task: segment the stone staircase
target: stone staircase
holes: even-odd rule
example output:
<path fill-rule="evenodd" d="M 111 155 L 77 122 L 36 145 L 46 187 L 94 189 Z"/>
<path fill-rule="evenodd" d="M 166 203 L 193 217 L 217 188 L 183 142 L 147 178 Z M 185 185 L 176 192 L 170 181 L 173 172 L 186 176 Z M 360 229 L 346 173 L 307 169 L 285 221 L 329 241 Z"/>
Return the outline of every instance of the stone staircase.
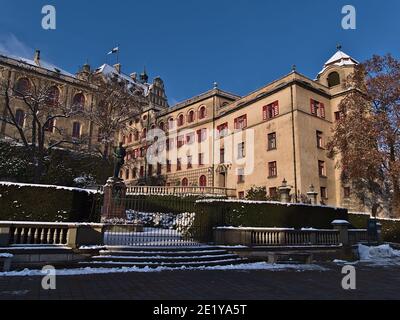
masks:
<path fill-rule="evenodd" d="M 133 267 L 149 267 L 153 268 L 162 267 L 176 268 L 189 267 L 199 267 L 222 266 L 246 263 L 247 261 L 235 254 L 232 254 L 225 250 L 217 247 L 207 246 L 199 247 L 108 247 L 104 250 L 100 251 L 98 256 L 94 256 L 88 261 L 79 263 L 79 267 L 106 268 Z"/>

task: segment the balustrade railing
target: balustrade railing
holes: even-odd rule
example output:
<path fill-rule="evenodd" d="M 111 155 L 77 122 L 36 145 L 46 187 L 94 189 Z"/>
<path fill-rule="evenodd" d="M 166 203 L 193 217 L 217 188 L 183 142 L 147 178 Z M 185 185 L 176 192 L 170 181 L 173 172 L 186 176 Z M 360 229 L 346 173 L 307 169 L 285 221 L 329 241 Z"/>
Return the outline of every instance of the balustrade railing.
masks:
<path fill-rule="evenodd" d="M 340 232 L 337 230 L 319 230 L 315 229 L 309 230 L 280 229 L 274 228 L 242 228 L 220 227 L 215 229 L 215 236 L 218 244 L 238 245 L 259 246 L 331 246 L 340 245 Z"/>
<path fill-rule="evenodd" d="M 127 186 L 127 195 L 134 194 L 159 195 L 206 195 L 234 197 L 236 196 L 236 189 L 222 188 L 216 187 L 184 186 Z"/>

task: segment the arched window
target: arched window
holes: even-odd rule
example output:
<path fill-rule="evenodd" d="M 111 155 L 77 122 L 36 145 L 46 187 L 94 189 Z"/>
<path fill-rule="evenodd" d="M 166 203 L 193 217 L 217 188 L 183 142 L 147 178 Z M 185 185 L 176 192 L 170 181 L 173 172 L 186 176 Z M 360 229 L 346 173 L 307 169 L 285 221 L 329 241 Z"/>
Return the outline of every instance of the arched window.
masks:
<path fill-rule="evenodd" d="M 142 137 L 144 140 L 147 136 L 147 128 L 144 128 L 142 132 Z"/>
<path fill-rule="evenodd" d="M 159 125 L 159 129 L 163 131 L 165 130 L 165 126 L 164 122 L 160 122 Z"/>
<path fill-rule="evenodd" d="M 178 126 L 183 126 L 184 124 L 184 115 L 182 114 L 181 113 L 178 117 Z"/>
<path fill-rule="evenodd" d="M 130 133 L 128 137 L 128 142 L 131 143 L 132 143 L 133 139 L 133 135 Z"/>
<path fill-rule="evenodd" d="M 331 87 L 335 86 L 340 84 L 340 76 L 338 72 L 331 72 L 328 76 L 328 86 Z"/>
<path fill-rule="evenodd" d="M 21 96 L 25 96 L 29 91 L 31 87 L 30 82 L 27 78 L 19 78 L 17 82 L 15 87 L 15 91 L 16 95 Z"/>
<path fill-rule="evenodd" d="M 59 89 L 55 86 L 53 86 L 49 88 L 47 94 L 47 104 L 51 106 L 55 106 L 58 104 L 59 100 L 60 93 Z"/>
<path fill-rule="evenodd" d="M 73 122 L 73 126 L 72 135 L 73 138 L 77 138 L 77 139 L 81 137 L 81 124 L 78 122 Z"/>
<path fill-rule="evenodd" d="M 15 115 L 15 121 L 18 126 L 22 128 L 24 125 L 25 116 L 25 112 L 23 110 L 19 109 L 17 109 Z"/>
<path fill-rule="evenodd" d="M 151 126 L 151 130 L 154 130 L 156 127 L 156 125 L 154 124 L 152 125 Z"/>
<path fill-rule="evenodd" d="M 134 140 L 137 141 L 139 140 L 139 131 L 136 130 L 134 133 Z"/>
<path fill-rule="evenodd" d="M 188 117 L 188 123 L 193 123 L 195 119 L 195 113 L 192 109 L 190 112 L 189 110 Z"/>
<path fill-rule="evenodd" d="M 171 118 L 169 118 L 168 123 L 168 129 L 170 130 L 174 129 L 174 120 L 171 116 Z"/>
<path fill-rule="evenodd" d="M 206 116 L 206 108 L 207 107 L 203 106 L 199 109 L 199 119 L 204 119 Z"/>
<path fill-rule="evenodd" d="M 85 103 L 85 96 L 81 93 L 79 93 L 75 95 L 73 99 L 73 106 L 82 109 L 84 107 Z"/>
<path fill-rule="evenodd" d="M 182 186 L 187 187 L 189 184 L 187 177 L 186 179 L 185 177 L 182 181 Z"/>
<path fill-rule="evenodd" d="M 205 175 L 202 175 L 199 180 L 199 185 L 202 187 L 206 187 L 207 185 L 207 179 Z"/>

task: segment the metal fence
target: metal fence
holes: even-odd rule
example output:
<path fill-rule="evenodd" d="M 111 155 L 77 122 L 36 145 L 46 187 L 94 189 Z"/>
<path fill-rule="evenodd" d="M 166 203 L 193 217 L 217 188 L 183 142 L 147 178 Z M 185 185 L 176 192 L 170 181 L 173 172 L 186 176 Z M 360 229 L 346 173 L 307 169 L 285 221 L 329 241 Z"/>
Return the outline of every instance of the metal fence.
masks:
<path fill-rule="evenodd" d="M 199 209 L 196 205 L 196 198 L 189 197 L 179 198 L 139 196 L 128 196 L 125 198 L 113 199 L 113 210 L 115 210 L 115 215 L 108 218 L 105 222 L 106 224 L 104 236 L 105 245 L 114 246 L 196 246 L 213 242 L 213 228 L 217 225 L 223 225 L 225 222 L 225 213 L 214 215 L 210 220 L 210 214 Z"/>

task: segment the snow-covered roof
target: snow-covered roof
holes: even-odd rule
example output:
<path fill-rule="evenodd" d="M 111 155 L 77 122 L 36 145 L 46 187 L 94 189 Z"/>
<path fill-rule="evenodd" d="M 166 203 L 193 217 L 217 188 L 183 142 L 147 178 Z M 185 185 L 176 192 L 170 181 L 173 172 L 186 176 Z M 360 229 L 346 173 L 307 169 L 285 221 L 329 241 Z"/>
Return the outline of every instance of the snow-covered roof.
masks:
<path fill-rule="evenodd" d="M 327 68 L 333 65 L 338 66 L 355 65 L 359 64 L 359 62 L 353 58 L 342 51 L 338 50 L 324 65 L 324 67 L 318 75 L 322 74 Z"/>
<path fill-rule="evenodd" d="M 49 71 L 55 72 L 66 76 L 75 78 L 75 75 L 72 74 L 50 63 L 40 59 L 40 63 L 38 64 L 33 60 L 18 56 L 4 53 L 0 51 L 0 56 L 3 57 L 15 60 L 15 61 L 20 62 L 39 68 L 45 69 Z"/>
<path fill-rule="evenodd" d="M 103 64 L 103 65 L 96 69 L 95 72 L 99 74 L 102 74 L 107 77 L 112 76 L 116 76 L 124 80 L 131 86 L 137 88 L 143 92 L 144 96 L 148 96 L 153 86 L 152 84 L 144 83 L 143 83 L 136 81 L 129 76 L 122 73 L 118 73 L 116 69 L 114 67 L 107 64 Z"/>

